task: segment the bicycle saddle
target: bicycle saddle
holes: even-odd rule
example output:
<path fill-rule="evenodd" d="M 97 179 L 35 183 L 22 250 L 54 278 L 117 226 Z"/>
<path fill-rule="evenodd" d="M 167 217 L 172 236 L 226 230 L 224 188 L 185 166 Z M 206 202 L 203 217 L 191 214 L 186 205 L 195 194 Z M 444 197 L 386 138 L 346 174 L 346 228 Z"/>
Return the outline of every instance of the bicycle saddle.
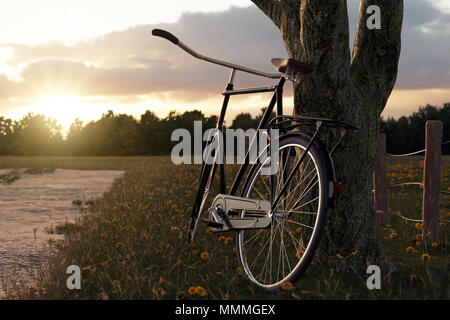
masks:
<path fill-rule="evenodd" d="M 312 66 L 308 64 L 291 58 L 287 59 L 273 58 L 271 61 L 274 67 L 280 72 L 286 75 L 289 79 L 296 80 L 298 74 L 304 74 L 311 73 L 313 70 Z"/>

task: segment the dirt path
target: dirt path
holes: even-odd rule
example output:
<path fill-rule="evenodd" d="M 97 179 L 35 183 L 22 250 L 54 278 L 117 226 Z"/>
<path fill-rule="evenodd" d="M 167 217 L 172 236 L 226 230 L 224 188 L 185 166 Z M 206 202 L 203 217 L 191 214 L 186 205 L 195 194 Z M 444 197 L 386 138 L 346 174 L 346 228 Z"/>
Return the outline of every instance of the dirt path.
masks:
<path fill-rule="evenodd" d="M 53 173 L 35 174 L 24 174 L 22 169 L 19 179 L 9 184 L 0 184 L 0 299 L 2 295 L 2 289 L 13 281 L 31 281 L 30 273 L 48 259 L 48 239 L 58 239 L 60 236 L 46 234 L 46 228 L 60 222 L 71 221 L 79 214 L 80 209 L 72 204 L 73 200 L 82 199 L 86 200 L 101 196 L 112 184 L 115 179 L 121 177 L 125 171 L 88 170 L 82 171 L 78 170 L 56 169 Z M 0 175 L 11 171 L 11 169 L 0 169 Z"/>

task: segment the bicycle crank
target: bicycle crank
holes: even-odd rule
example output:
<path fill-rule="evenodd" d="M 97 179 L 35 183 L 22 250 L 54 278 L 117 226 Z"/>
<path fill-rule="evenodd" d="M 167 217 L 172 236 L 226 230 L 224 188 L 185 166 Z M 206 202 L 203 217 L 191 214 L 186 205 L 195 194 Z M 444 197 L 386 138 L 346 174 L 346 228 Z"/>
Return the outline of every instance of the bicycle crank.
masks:
<path fill-rule="evenodd" d="M 209 211 L 208 218 L 202 220 L 202 223 L 210 227 L 211 232 L 218 232 L 235 231 L 247 229 L 263 229 L 269 227 L 272 219 L 270 214 L 271 210 L 271 205 L 269 201 L 244 198 L 222 194 L 218 194 L 215 198 Z M 241 218 L 243 210 L 245 213 Z"/>

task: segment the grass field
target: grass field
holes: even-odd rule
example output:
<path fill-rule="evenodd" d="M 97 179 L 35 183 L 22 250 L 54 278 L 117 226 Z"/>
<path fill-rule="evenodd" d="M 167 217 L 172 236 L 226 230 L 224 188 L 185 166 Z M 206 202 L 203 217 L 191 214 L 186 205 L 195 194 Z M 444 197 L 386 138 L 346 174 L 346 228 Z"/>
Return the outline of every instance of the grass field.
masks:
<path fill-rule="evenodd" d="M 122 168 L 129 168 L 124 177 L 115 183 L 104 197 L 93 202 L 89 211 L 77 223 L 58 226 L 55 230 L 66 235 L 64 243 L 58 244 L 58 250 L 48 267 L 42 271 L 39 288 L 13 290 L 9 294 L 18 294 L 22 298 L 65 299 L 301 299 L 450 299 L 449 257 L 448 253 L 449 225 L 440 224 L 440 242 L 434 246 L 424 244 L 419 237 L 421 225 L 392 216 L 390 225 L 378 228 L 384 251 L 398 269 L 390 275 L 383 274 L 382 290 L 368 290 L 366 284 L 367 274 L 358 273 L 345 258 L 334 268 L 326 268 L 314 262 L 293 288 L 274 294 L 265 293 L 244 279 L 238 266 L 234 249 L 235 242 L 233 234 L 218 235 L 208 233 L 204 225 L 200 228 L 194 246 L 188 246 L 183 242 L 196 187 L 200 166 L 174 166 L 168 157 L 150 157 L 146 158 L 116 158 Z M 390 191 L 390 206 L 409 218 L 420 218 L 421 195 L 419 187 L 404 187 Z M 389 160 L 388 182 L 420 181 L 424 163 L 417 158 L 399 161 Z M 82 272 L 82 289 L 70 291 L 66 287 L 66 267 L 72 264 L 80 265 Z M 99 159 L 80 159 L 72 158 L 68 161 L 73 165 L 83 164 L 86 168 L 106 168 L 114 162 L 114 158 Z M 450 190 L 450 157 L 443 160 L 441 180 L 441 189 Z M 450 198 L 447 194 L 441 198 L 441 219 L 450 220 Z M 39 165 L 50 163 L 56 166 L 70 167 L 63 159 L 38 159 Z M 32 160 L 24 158 L 18 167 L 31 167 Z M 11 160 L 0 159 L 0 167 L 4 167 Z"/>

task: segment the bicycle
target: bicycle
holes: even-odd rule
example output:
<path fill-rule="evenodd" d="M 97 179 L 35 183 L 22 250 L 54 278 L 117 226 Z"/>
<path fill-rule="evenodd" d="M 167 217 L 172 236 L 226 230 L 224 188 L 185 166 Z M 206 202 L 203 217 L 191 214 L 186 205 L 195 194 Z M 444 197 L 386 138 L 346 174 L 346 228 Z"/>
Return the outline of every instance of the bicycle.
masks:
<path fill-rule="evenodd" d="M 213 200 L 206 219 L 201 220 L 213 232 L 236 231 L 236 251 L 238 261 L 246 278 L 258 286 L 269 291 L 279 290 L 285 282 L 294 283 L 310 264 L 318 247 L 326 223 L 328 207 L 333 207 L 339 196 L 341 184 L 336 180 L 334 167 L 331 155 L 342 140 L 348 130 L 358 130 L 356 126 L 337 120 L 300 116 L 284 115 L 282 102 L 283 88 L 286 80 L 299 81 L 299 76 L 311 73 L 313 69 L 309 64 L 292 59 L 272 58 L 272 64 L 280 73 L 271 74 L 202 55 L 190 48 L 169 32 L 159 29 L 154 29 L 151 34 L 166 39 L 196 58 L 231 69 L 230 78 L 223 93 L 224 99 L 216 127 L 221 133 L 224 128 L 224 120 L 230 96 L 235 95 L 273 92 L 272 98 L 257 127 L 256 132 L 266 128 L 275 128 L 279 130 L 277 172 L 270 175 L 262 174 L 263 168 L 268 165 L 269 158 L 250 164 L 248 150 L 229 191 L 225 187 L 225 175 L 224 164 L 209 163 L 203 162 L 199 182 L 199 186 L 192 210 L 188 236 L 189 241 L 193 240 L 203 210 L 207 200 L 217 167 L 219 168 L 220 192 Z M 234 81 L 237 71 L 277 80 L 277 84 L 271 86 L 239 89 L 234 89 Z M 318 138 L 319 132 L 325 127 L 340 129 L 340 137 L 330 152 Z M 316 127 L 314 134 L 309 135 L 299 129 L 304 125 Z M 269 121 L 270 116 L 276 105 L 276 116 Z M 237 195 L 239 186 L 243 190 Z M 253 139 L 249 149 L 257 139 Z"/>

